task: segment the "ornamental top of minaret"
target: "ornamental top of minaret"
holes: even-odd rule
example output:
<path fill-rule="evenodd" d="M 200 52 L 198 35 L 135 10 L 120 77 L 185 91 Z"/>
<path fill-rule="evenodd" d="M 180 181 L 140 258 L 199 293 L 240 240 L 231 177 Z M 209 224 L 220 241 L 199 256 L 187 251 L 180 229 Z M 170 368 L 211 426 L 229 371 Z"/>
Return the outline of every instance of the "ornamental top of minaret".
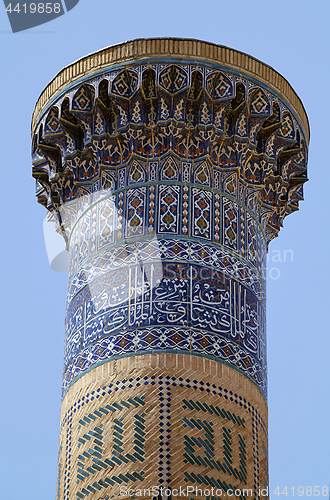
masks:
<path fill-rule="evenodd" d="M 68 228 L 74 219 L 69 215 L 80 210 L 71 205 L 90 193 L 125 189 L 126 184 L 152 181 L 151 177 L 136 176 L 126 180 L 126 166 L 130 172 L 134 162 L 141 162 L 142 170 L 150 171 L 151 162 L 163 160 L 166 155 L 175 156 L 178 161 L 190 162 L 194 170 L 201 161 L 213 172 L 208 188 L 217 192 L 226 191 L 241 204 L 248 208 L 261 227 L 267 243 L 277 235 L 285 216 L 298 209 L 298 202 L 303 199 L 303 185 L 307 178 L 307 147 L 309 139 L 308 119 L 300 99 L 285 79 L 270 67 L 246 54 L 221 46 L 195 40 L 159 38 L 136 40 L 109 47 L 85 57 L 63 69 L 46 88 L 37 102 L 32 121 L 33 151 L 33 176 L 37 179 L 37 200 L 54 214 L 62 228 Z M 179 183 L 204 182 L 180 174 Z M 60 215 L 58 208 L 71 206 Z"/>
<path fill-rule="evenodd" d="M 148 39 L 137 39 L 110 46 L 86 56 L 62 69 L 47 86 L 41 94 L 37 102 L 32 119 L 32 134 L 43 113 L 50 103 L 69 87 L 76 85 L 89 76 L 97 74 L 101 75 L 119 64 L 128 67 L 130 63 L 145 60 L 150 61 L 170 58 L 185 61 L 215 64 L 220 68 L 229 69 L 239 75 L 251 78 L 259 83 L 263 83 L 290 105 L 302 127 L 308 145 L 310 134 L 308 119 L 306 112 L 300 99 L 286 79 L 270 66 L 247 54 L 228 47 L 194 39 L 168 38 L 152 38 Z"/>

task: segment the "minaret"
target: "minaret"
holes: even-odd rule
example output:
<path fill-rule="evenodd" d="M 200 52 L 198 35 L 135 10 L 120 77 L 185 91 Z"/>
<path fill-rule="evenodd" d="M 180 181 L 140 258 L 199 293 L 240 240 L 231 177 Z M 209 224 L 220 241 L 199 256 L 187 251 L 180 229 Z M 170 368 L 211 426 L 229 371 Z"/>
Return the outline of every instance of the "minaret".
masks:
<path fill-rule="evenodd" d="M 63 69 L 42 92 L 33 115 L 33 175 L 37 182 L 37 197 L 65 240 L 69 254 L 69 278 L 65 327 L 65 342 L 59 451 L 57 500 L 173 497 L 186 494 L 186 498 L 235 496 L 256 499 L 268 497 L 266 325 L 266 288 L 265 257 L 269 241 L 276 237 L 285 216 L 298 209 L 306 176 L 309 125 L 302 103 L 286 80 L 270 67 L 248 55 L 229 48 L 195 40 L 166 38 L 130 41 L 93 53 Z"/>

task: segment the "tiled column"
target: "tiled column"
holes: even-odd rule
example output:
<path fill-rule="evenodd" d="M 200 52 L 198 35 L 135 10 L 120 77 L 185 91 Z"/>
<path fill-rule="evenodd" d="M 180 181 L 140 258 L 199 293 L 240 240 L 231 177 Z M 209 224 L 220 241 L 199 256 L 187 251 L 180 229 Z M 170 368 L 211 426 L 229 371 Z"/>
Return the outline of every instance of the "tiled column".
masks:
<path fill-rule="evenodd" d="M 40 96 L 33 119 L 33 174 L 37 181 L 37 200 L 46 206 L 67 243 L 70 264 L 67 306 L 57 500 L 91 498 L 101 500 L 120 497 L 162 497 L 188 491 L 189 498 L 208 497 L 219 498 L 230 489 L 239 497 L 264 498 L 268 496 L 265 254 L 268 242 L 276 236 L 285 216 L 297 209 L 306 175 L 308 124 L 304 109 L 291 87 L 278 73 L 250 56 L 211 44 L 189 40 L 157 39 L 132 41 L 97 52 L 64 69 Z"/>

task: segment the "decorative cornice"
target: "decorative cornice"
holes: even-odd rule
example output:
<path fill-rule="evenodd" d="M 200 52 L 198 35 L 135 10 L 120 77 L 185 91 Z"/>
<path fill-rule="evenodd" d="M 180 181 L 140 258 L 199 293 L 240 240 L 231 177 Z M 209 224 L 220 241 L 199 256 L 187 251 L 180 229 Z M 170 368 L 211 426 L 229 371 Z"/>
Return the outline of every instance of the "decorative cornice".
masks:
<path fill-rule="evenodd" d="M 55 214 L 74 200 L 79 200 L 87 194 L 104 190 L 117 193 L 133 184 L 168 181 L 151 173 L 155 161 L 162 164 L 169 155 L 174 162 L 178 161 L 175 182 L 194 185 L 198 180 L 195 171 L 201 167 L 207 179 L 200 182 L 218 194 L 226 191 L 227 177 L 232 174 L 234 183 L 229 194 L 254 213 L 255 220 L 262 226 L 267 242 L 276 237 L 285 217 L 297 209 L 299 201 L 303 199 L 303 185 L 307 180 L 307 148 L 303 127 L 292 109 L 279 94 L 253 77 L 248 78 L 226 66 L 211 66 L 207 62 L 166 56 L 162 58 L 136 59 L 129 65 L 118 64 L 98 73 L 89 67 L 83 77 L 68 84 L 48 102 L 38 120 L 33 139 L 33 175 L 37 181 L 37 200 Z M 183 174 L 181 162 L 189 162 L 190 173 Z M 128 176 L 135 168 L 139 169 L 130 180 Z M 66 226 L 66 221 L 59 217 L 60 226 Z"/>
<path fill-rule="evenodd" d="M 225 66 L 240 73 L 244 76 L 251 77 L 268 86 L 270 90 L 280 95 L 285 99 L 296 115 L 302 126 L 308 144 L 310 135 L 308 119 L 301 101 L 286 79 L 269 66 L 254 58 L 242 52 L 223 46 L 192 39 L 166 38 L 155 38 L 151 39 L 138 39 L 111 46 L 82 58 L 61 70 L 40 95 L 33 114 L 32 123 L 32 132 L 33 132 L 40 116 L 53 99 L 58 97 L 65 88 L 77 82 L 82 78 L 97 72 L 101 72 L 106 69 L 110 69 L 117 64 L 141 61 L 145 58 L 180 58 L 187 59 Z"/>

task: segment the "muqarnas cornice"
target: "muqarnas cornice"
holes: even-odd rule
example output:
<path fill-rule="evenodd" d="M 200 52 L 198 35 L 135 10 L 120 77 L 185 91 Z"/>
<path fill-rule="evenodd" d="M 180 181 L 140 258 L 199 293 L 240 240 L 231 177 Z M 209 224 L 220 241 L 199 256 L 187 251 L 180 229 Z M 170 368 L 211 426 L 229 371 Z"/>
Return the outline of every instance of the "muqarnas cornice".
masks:
<path fill-rule="evenodd" d="M 121 189 L 122 169 L 136 160 L 148 165 L 169 155 L 194 167 L 204 160 L 212 173 L 212 189 L 221 193 L 227 174 L 234 173 L 233 197 L 249 209 L 261 226 L 267 242 L 276 237 L 285 216 L 298 209 L 298 202 L 303 199 L 303 185 L 306 181 L 307 149 L 309 134 L 307 117 L 299 99 L 286 81 L 269 67 L 245 54 L 203 42 L 188 40 L 155 39 L 129 42 L 123 46 L 111 47 L 81 60 L 62 71 L 40 96 L 33 119 L 33 176 L 37 179 L 37 200 L 58 216 L 58 222 L 62 227 L 69 224 L 60 214 L 59 207 L 74 205 L 75 200 L 94 192 Z M 183 171 L 179 183 L 193 183 L 197 180 L 184 178 Z M 151 180 L 141 178 L 140 182 Z"/>

